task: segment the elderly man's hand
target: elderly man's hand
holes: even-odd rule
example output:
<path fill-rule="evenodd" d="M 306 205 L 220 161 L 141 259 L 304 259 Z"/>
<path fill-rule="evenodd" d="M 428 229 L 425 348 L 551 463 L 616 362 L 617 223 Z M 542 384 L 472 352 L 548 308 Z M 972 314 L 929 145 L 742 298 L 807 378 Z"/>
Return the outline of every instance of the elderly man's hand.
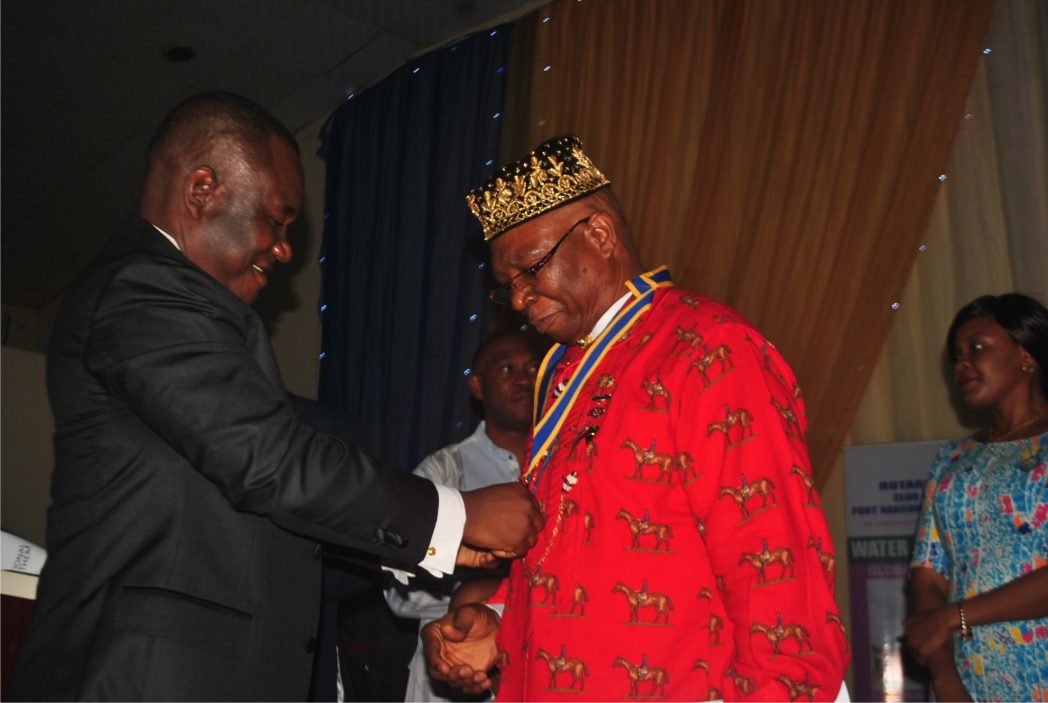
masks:
<path fill-rule="evenodd" d="M 450 686 L 471 694 L 480 693 L 493 687 L 488 674 L 496 659 L 497 653 L 495 639 L 499 624 L 499 617 L 492 609 L 480 603 L 468 603 L 450 612 L 443 617 L 427 624 L 422 630 L 421 635 L 430 675 L 437 680 L 447 682 Z"/>
<path fill-rule="evenodd" d="M 514 482 L 494 485 L 471 491 L 465 491 L 461 493 L 466 510 L 466 521 L 462 541 L 475 548 L 494 551 L 496 556 L 510 558 L 523 555 L 536 542 L 538 532 L 542 529 L 545 520 L 535 500 L 522 484 Z"/>

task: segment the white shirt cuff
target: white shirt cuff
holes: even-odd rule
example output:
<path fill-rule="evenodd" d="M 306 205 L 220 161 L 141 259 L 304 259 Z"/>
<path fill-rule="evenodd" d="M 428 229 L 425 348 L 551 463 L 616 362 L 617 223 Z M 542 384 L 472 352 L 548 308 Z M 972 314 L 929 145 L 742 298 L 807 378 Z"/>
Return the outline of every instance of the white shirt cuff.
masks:
<path fill-rule="evenodd" d="M 459 491 L 439 484 L 434 484 L 438 494 L 438 512 L 436 522 L 427 553 L 419 565 L 435 577 L 441 577 L 454 571 L 459 548 L 462 538 L 466 521 L 466 512 L 463 499 Z"/>
<path fill-rule="evenodd" d="M 438 507 L 437 518 L 426 555 L 418 565 L 437 578 L 453 573 L 466 522 L 466 512 L 463 499 L 459 491 L 440 484 L 434 483 L 438 496 Z M 407 585 L 413 573 L 383 565 L 383 570 L 389 571 L 399 583 Z"/>

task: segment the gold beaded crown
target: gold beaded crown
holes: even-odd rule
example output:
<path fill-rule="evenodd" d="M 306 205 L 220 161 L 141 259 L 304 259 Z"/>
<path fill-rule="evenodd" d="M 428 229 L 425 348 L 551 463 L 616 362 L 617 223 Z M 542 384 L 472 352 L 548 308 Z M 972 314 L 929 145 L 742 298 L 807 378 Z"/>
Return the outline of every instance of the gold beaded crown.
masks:
<path fill-rule="evenodd" d="M 581 140 L 572 135 L 552 138 L 540 145 L 525 158 L 504 166 L 484 184 L 472 190 L 466 197 L 470 209 L 481 223 L 485 240 L 489 241 L 511 228 L 604 187 L 611 183 L 594 165 L 582 150 Z"/>

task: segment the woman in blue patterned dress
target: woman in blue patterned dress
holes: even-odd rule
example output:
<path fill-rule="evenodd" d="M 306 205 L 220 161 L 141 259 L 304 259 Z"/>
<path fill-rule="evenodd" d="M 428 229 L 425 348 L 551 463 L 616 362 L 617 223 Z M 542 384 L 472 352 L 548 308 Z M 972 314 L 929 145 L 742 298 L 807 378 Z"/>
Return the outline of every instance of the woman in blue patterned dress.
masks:
<path fill-rule="evenodd" d="M 948 332 L 947 347 L 960 393 L 967 407 L 988 411 L 991 424 L 968 439 L 943 443 L 927 484 L 911 568 L 911 617 L 905 623 L 907 642 L 919 659 L 929 665 L 937 700 L 1048 700 L 1048 567 L 1048 481 L 1048 310 L 1028 296 L 1009 294 L 977 298 L 958 312 Z"/>

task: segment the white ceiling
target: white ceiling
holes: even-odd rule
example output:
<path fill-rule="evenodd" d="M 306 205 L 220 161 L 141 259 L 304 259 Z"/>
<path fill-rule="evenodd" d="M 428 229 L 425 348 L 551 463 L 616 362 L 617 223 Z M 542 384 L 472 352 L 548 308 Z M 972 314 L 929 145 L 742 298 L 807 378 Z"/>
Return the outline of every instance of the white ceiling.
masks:
<path fill-rule="evenodd" d="M 415 55 L 470 31 L 510 19 L 542 4 L 546 0 L 2 0 L 0 7 L 2 171 L 1 223 L 2 302 L 40 309 L 59 297 L 107 238 L 113 225 L 135 209 L 148 136 L 169 108 L 181 98 L 203 89 L 231 90 L 258 101 L 294 130 L 332 111 L 350 91 L 373 83 Z M 196 56 L 188 62 L 173 63 L 166 55 L 170 47 L 191 46 Z"/>

